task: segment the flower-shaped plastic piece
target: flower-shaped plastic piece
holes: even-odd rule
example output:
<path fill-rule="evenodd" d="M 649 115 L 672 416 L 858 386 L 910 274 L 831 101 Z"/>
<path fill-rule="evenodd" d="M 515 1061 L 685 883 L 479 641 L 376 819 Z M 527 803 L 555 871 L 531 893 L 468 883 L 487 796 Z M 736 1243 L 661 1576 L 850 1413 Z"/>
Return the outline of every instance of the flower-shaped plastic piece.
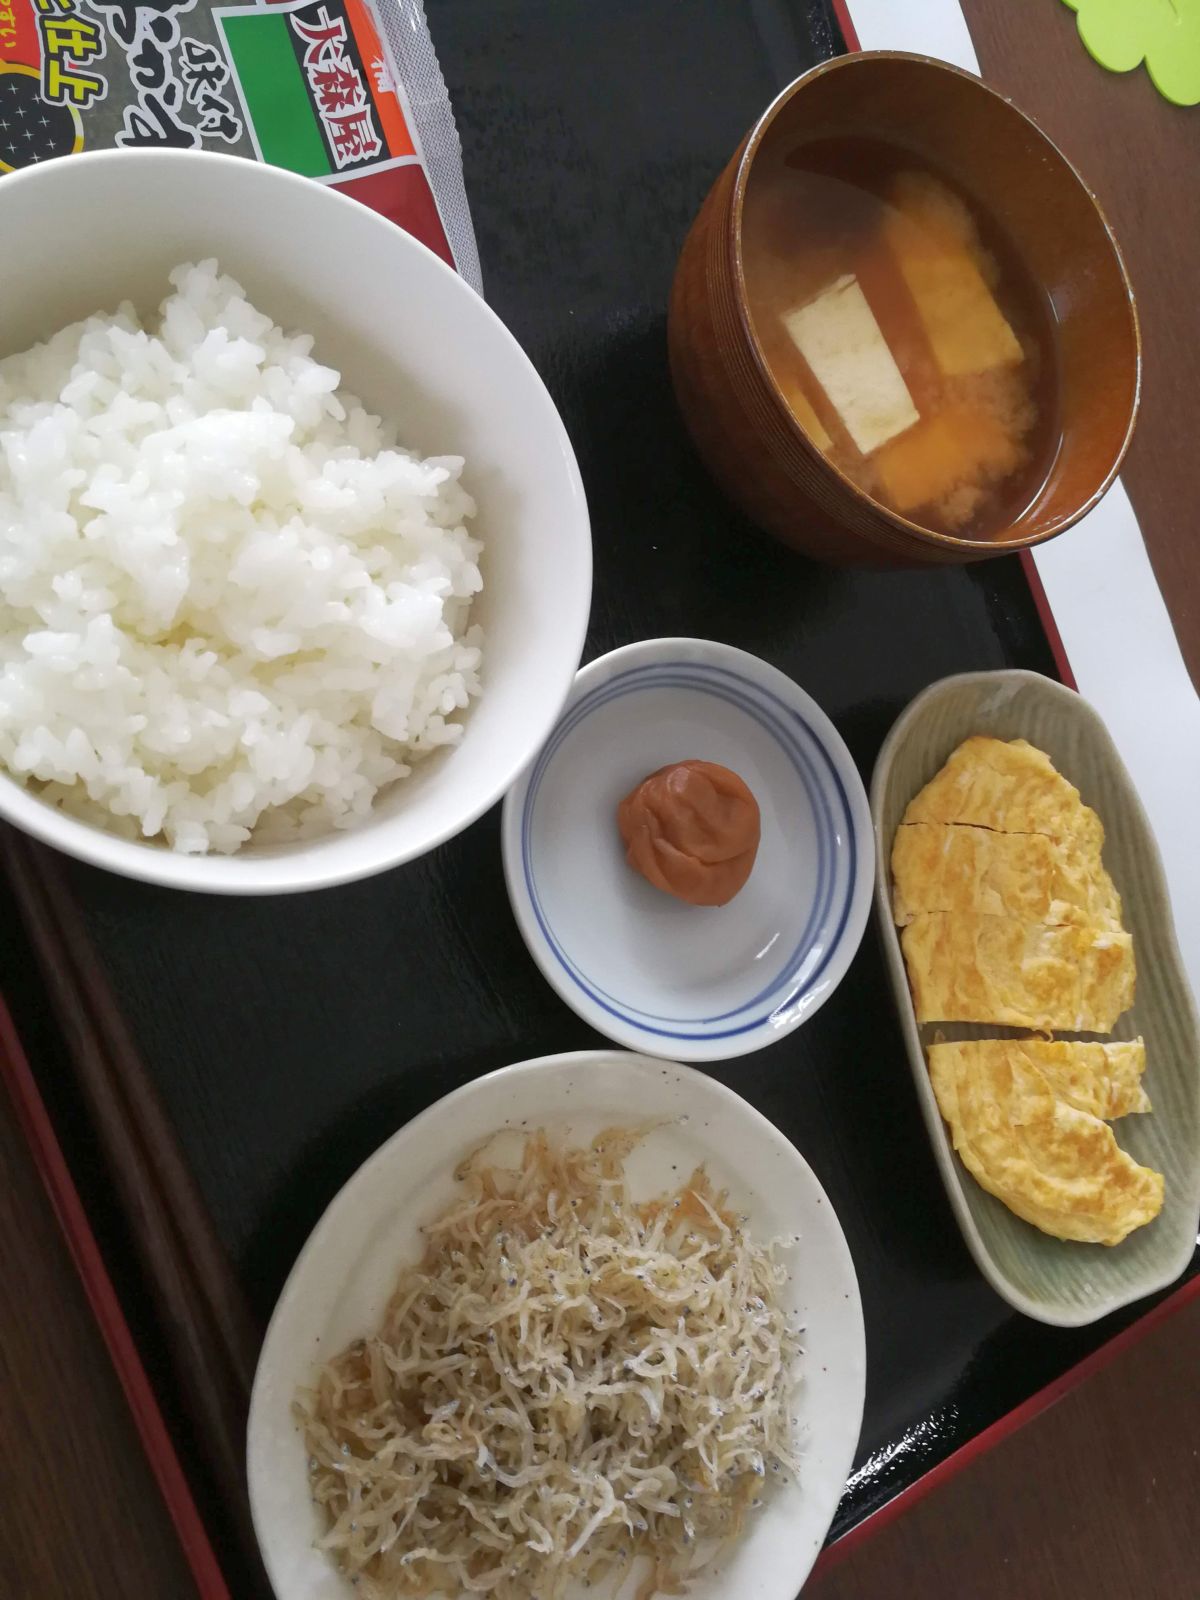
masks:
<path fill-rule="evenodd" d="M 1177 105 L 1190 106 L 1200 102 L 1200 0 L 1063 0 L 1077 15 L 1077 27 L 1084 45 L 1098 63 L 1115 72 L 1131 71 L 1144 61 L 1152 81 L 1163 96 Z"/>

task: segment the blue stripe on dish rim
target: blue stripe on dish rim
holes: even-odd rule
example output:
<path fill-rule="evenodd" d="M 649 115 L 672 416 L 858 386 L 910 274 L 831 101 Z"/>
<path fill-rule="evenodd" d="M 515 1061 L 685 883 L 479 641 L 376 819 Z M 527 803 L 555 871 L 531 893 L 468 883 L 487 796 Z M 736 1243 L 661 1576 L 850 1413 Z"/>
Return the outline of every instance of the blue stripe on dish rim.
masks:
<path fill-rule="evenodd" d="M 858 850 L 852 811 L 843 781 L 826 747 L 803 715 L 773 692 L 730 669 L 705 663 L 678 661 L 629 668 L 591 690 L 565 714 L 538 757 L 527 784 L 522 807 L 521 852 L 524 881 L 531 908 L 547 946 L 564 973 L 598 1008 L 640 1032 L 681 1041 L 735 1037 L 770 1024 L 783 1006 L 802 1005 L 812 995 L 841 942 L 848 921 L 858 872 Z M 775 738 L 791 762 L 813 806 L 818 834 L 818 882 L 813 909 L 799 941 L 773 982 L 734 1011 L 703 1019 L 657 1017 L 620 1003 L 577 969 L 557 940 L 542 908 L 533 867 L 531 845 L 532 820 L 541 783 L 550 763 L 568 736 L 593 712 L 623 696 L 646 688 L 686 688 L 716 696 L 744 712 Z M 800 976 L 815 933 L 828 924 L 836 890 L 834 847 L 840 830 L 810 753 L 799 741 L 789 724 L 798 724 L 820 757 L 839 804 L 848 857 L 848 871 L 834 932 L 814 972 Z M 768 1000 L 773 1003 L 760 1016 L 729 1027 L 717 1027 Z"/>

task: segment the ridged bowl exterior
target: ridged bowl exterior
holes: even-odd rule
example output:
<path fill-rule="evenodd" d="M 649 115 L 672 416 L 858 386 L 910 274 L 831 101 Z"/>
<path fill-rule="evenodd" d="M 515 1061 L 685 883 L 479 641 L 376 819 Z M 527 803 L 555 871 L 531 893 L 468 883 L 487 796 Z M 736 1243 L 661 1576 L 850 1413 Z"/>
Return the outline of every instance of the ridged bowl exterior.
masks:
<path fill-rule="evenodd" d="M 1071 526 L 1102 497 L 1114 479 L 1132 434 L 1140 390 L 1140 342 L 1133 295 L 1118 248 L 1095 198 L 1057 147 L 1013 104 L 971 75 L 929 59 L 889 51 L 838 58 L 815 68 L 782 92 L 746 136 L 707 196 L 684 243 L 670 296 L 667 341 L 676 396 L 697 449 L 720 487 L 752 520 L 786 543 L 829 563 L 879 565 L 954 564 L 983 559 L 1042 542 Z M 741 205 L 757 153 L 766 144 L 808 138 L 825 128 L 907 142 L 988 204 L 1053 302 L 1057 319 L 1062 445 L 1043 489 L 1007 530 L 988 540 L 962 539 L 925 529 L 875 502 L 833 466 L 794 419 L 762 355 L 747 306 L 742 259 Z"/>

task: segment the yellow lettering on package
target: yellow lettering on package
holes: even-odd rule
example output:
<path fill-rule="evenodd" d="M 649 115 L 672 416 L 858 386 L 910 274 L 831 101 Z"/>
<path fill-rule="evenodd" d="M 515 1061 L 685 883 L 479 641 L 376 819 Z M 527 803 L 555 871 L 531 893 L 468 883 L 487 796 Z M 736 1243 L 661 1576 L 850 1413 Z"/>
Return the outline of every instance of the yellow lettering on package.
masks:
<path fill-rule="evenodd" d="M 53 103 L 86 106 L 105 91 L 103 78 L 80 70 L 81 64 L 103 53 L 104 41 L 100 28 L 88 19 L 73 14 L 72 0 L 37 0 L 38 7 L 46 14 L 56 4 L 56 14 L 43 16 L 40 21 L 44 49 L 42 78 L 44 98 Z"/>

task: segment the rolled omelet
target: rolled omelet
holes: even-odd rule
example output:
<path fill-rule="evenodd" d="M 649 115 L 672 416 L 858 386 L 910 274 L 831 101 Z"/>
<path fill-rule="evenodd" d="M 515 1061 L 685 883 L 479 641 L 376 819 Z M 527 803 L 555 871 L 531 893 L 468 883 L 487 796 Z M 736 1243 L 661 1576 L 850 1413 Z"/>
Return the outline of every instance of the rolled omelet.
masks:
<path fill-rule="evenodd" d="M 1121 900 L 1102 860 L 1103 824 L 1046 754 L 1024 741 L 975 736 L 963 741 L 909 805 L 892 843 L 893 905 L 919 1022 L 957 1021 L 1107 1033 L 1134 998 L 1136 974 L 1132 940 L 1122 926 Z"/>
<path fill-rule="evenodd" d="M 1083 803 L 1077 789 L 1055 769 L 1048 756 L 1024 740 L 1005 741 L 985 736 L 972 736 L 959 745 L 942 768 L 909 804 L 902 821 L 979 826 L 1003 833 L 1040 833 L 1055 839 L 1073 838 L 1080 847 L 1099 856 L 1105 834 L 1098 815 Z"/>
<path fill-rule="evenodd" d="M 895 922 L 903 927 L 923 912 L 971 913 L 1015 918 L 1056 926 L 1070 923 L 1121 928 L 1121 902 L 1100 857 L 1069 837 L 1061 842 L 1043 833 L 1002 833 L 981 826 L 916 822 L 897 828 L 892 855 Z"/>
<path fill-rule="evenodd" d="M 1041 1073 L 1052 1093 L 1067 1104 L 1106 1121 L 1153 1109 L 1141 1079 L 1145 1069 L 1145 1049 L 1142 1039 L 1125 1042 L 1088 1042 L 1039 1039 L 994 1039 L 932 1044 L 928 1052 L 930 1067 L 958 1075 L 993 1076 L 1018 1061 Z"/>
<path fill-rule="evenodd" d="M 1052 927 L 1002 916 L 940 912 L 919 914 L 902 930 L 901 939 L 918 1022 L 953 1021 L 999 1024 L 1036 1029 L 1107 1033 L 1132 1002 L 1136 978 L 1132 940 L 1124 930 L 1071 925 Z"/>
<path fill-rule="evenodd" d="M 954 1147 L 974 1179 L 1021 1218 L 1056 1238 L 1114 1246 L 1158 1215 L 1163 1203 L 1163 1175 L 1137 1163 L 1119 1147 L 1108 1123 L 1056 1095 L 1047 1078 L 1021 1050 L 990 1050 L 973 1054 L 935 1045 L 929 1052 L 930 1076 L 941 1114 L 949 1126 Z"/>
<path fill-rule="evenodd" d="M 1134 999 L 1136 972 L 1132 939 L 1122 925 L 1121 900 L 1102 861 L 1103 824 L 1045 754 L 1023 740 L 1003 741 L 980 736 L 965 740 L 908 806 L 892 845 L 893 903 L 918 1021 L 989 1024 L 1107 1034 Z M 957 1152 L 976 1181 L 1017 1215 L 1058 1239 L 1114 1245 L 1158 1215 L 1163 1203 L 1163 1175 L 1139 1165 L 1118 1144 L 1107 1120 L 1152 1109 L 1142 1081 L 1146 1057 L 1142 1040 L 1100 1043 L 1037 1038 L 938 1042 L 927 1050 L 931 1083 Z"/>

